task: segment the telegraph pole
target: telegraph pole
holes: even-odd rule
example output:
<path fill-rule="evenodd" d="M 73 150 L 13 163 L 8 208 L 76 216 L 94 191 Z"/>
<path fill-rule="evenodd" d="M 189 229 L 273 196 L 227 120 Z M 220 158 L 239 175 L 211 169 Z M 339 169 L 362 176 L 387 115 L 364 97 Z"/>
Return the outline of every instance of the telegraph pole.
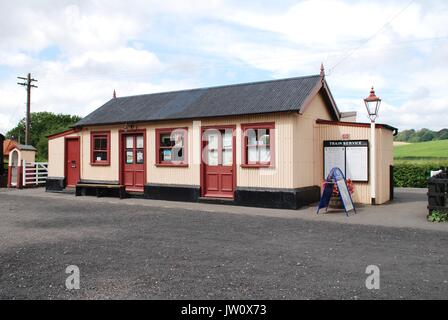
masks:
<path fill-rule="evenodd" d="M 37 86 L 32 84 L 32 82 L 37 82 L 37 80 L 32 78 L 30 73 L 28 73 L 27 77 L 18 77 L 16 78 L 26 81 L 21 83 L 16 83 L 23 86 L 26 86 L 27 92 L 27 105 L 26 116 L 25 137 L 25 144 L 28 145 L 30 141 L 30 121 L 31 95 L 31 88 L 38 88 Z"/>

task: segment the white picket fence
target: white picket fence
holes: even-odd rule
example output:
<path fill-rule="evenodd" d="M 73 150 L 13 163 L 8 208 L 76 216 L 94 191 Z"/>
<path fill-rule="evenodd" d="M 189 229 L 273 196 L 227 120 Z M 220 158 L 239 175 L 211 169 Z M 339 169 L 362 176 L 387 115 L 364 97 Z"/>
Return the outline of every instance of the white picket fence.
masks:
<path fill-rule="evenodd" d="M 42 162 L 28 162 L 23 159 L 23 167 L 22 183 L 23 187 L 30 186 L 37 186 L 43 184 L 45 184 L 48 176 L 48 163 Z"/>

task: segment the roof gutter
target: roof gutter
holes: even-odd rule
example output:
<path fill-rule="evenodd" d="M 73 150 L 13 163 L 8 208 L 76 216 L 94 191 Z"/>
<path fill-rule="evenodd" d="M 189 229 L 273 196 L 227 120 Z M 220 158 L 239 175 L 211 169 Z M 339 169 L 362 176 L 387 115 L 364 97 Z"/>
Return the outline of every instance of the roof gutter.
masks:
<path fill-rule="evenodd" d="M 70 127 L 70 129 L 66 130 L 46 136 L 48 140 L 51 140 L 56 138 L 61 137 L 74 133 L 78 132 L 81 130 L 80 127 Z"/>
<path fill-rule="evenodd" d="M 367 128 L 370 127 L 370 123 L 354 122 L 335 121 L 320 119 L 316 119 L 316 124 L 334 125 L 341 126 L 359 127 L 363 127 Z M 382 129 L 386 129 L 392 131 L 394 136 L 398 133 L 398 129 L 389 125 L 385 124 L 376 124 L 376 128 Z"/>

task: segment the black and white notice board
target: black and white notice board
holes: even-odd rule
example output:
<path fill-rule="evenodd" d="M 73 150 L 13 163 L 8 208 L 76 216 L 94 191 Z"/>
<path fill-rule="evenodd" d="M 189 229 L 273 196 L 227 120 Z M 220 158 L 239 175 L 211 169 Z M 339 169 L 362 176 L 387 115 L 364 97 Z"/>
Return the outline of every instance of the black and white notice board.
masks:
<path fill-rule="evenodd" d="M 324 141 L 324 179 L 326 178 L 333 167 L 339 167 L 347 179 L 351 179 L 353 181 L 363 181 L 367 182 L 369 178 L 369 145 L 368 140 L 334 140 L 330 141 Z"/>

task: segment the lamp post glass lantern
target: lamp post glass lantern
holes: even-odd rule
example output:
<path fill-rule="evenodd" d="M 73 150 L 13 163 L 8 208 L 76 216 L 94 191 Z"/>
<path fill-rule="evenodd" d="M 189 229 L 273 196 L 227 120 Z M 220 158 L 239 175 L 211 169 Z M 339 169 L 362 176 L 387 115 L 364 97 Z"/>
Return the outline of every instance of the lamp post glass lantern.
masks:
<path fill-rule="evenodd" d="M 381 103 L 381 99 L 375 95 L 374 87 L 372 86 L 370 93 L 368 97 L 364 99 L 364 101 L 369 117 L 371 121 L 371 136 L 370 140 L 371 148 L 370 157 L 371 155 L 370 164 L 370 173 L 371 175 L 370 180 L 371 200 L 371 204 L 375 206 L 376 200 L 376 150 L 375 119 L 378 117 L 379 107 Z"/>
<path fill-rule="evenodd" d="M 370 119 L 373 123 L 378 115 L 379 107 L 381 103 L 381 99 L 375 95 L 375 92 L 373 86 L 372 87 L 370 93 L 370 95 L 366 98 L 364 100 L 365 105 Z"/>

